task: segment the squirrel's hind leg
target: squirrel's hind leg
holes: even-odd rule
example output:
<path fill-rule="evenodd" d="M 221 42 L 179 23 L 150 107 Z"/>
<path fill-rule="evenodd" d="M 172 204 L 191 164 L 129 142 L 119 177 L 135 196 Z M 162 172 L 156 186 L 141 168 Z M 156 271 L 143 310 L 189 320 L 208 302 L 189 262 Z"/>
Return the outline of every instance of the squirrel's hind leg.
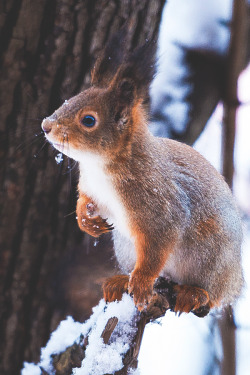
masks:
<path fill-rule="evenodd" d="M 181 313 L 183 312 L 188 313 L 192 311 L 194 314 L 200 317 L 207 315 L 212 305 L 210 301 L 209 295 L 207 291 L 201 288 L 193 286 L 185 285 L 178 285 L 178 284 L 174 286 L 174 292 L 176 296 L 176 301 L 174 309 L 175 313 Z"/>

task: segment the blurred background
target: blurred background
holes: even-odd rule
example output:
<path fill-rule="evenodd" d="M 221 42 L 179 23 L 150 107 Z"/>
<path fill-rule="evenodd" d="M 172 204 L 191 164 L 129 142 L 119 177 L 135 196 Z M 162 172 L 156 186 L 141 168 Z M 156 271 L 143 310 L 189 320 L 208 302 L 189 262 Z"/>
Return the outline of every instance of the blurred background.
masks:
<path fill-rule="evenodd" d="M 211 0 L 204 2 L 197 0 L 153 0 L 63 0 L 5 0 L 0 3 L 0 179 L 1 183 L 0 214 L 0 373 L 4 375 L 18 375 L 24 361 L 33 362 L 39 361 L 41 347 L 45 345 L 50 334 L 67 315 L 72 315 L 76 320 L 84 321 L 101 297 L 101 284 L 106 277 L 118 272 L 109 236 L 102 236 L 98 242 L 78 230 L 75 218 L 76 190 L 78 170 L 73 161 L 59 155 L 45 141 L 40 127 L 42 119 L 50 114 L 67 99 L 90 85 L 90 72 L 95 60 L 110 36 L 129 19 L 130 23 L 129 49 L 133 49 L 151 39 L 158 40 L 157 61 L 157 73 L 150 89 L 151 118 L 149 126 L 154 135 L 165 136 L 193 145 L 219 169 L 233 187 L 243 218 L 245 235 L 243 258 L 247 286 L 250 265 L 249 246 L 250 242 L 249 225 L 250 212 L 249 187 L 250 179 L 249 114 L 250 96 L 249 49 L 250 1 L 238 0 Z M 244 375 L 249 373 L 250 343 L 250 304 L 249 291 L 246 287 L 233 315 L 229 313 L 201 319 L 189 315 L 178 318 L 169 312 L 160 324 L 149 325 L 146 330 L 139 359 L 141 374 L 202 374 Z M 240 74 L 240 78 L 237 92 L 237 79 Z M 234 181 L 233 176 L 233 161 L 235 165 Z M 236 141 L 234 150 L 235 128 Z"/>

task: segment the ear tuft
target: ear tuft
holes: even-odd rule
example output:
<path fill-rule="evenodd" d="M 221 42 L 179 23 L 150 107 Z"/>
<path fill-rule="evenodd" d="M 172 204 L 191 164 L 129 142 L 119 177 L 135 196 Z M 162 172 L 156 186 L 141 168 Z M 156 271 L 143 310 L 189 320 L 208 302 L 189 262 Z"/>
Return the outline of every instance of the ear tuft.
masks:
<path fill-rule="evenodd" d="M 135 88 L 137 96 L 144 98 L 148 97 L 148 90 L 155 73 L 155 63 L 156 43 L 154 40 L 148 41 L 142 46 L 136 49 L 132 52 L 128 52 L 129 26 L 130 25 L 126 24 L 120 30 L 111 37 L 96 63 L 92 72 L 92 84 L 99 87 L 103 87 L 108 86 L 115 76 L 115 86 L 120 89 L 124 96 L 128 98 L 130 94 L 135 93 Z M 124 85 L 122 90 L 123 83 Z"/>
<path fill-rule="evenodd" d="M 112 79 L 116 73 L 119 67 L 122 63 L 124 61 L 124 57 L 126 50 L 127 31 L 126 27 L 123 27 L 109 39 L 104 49 L 99 57 L 96 62 L 93 69 L 91 77 L 92 83 L 93 85 L 102 87 L 108 84 Z"/>
<path fill-rule="evenodd" d="M 151 83 L 155 73 L 155 59 L 156 45 L 155 41 L 150 41 L 144 45 L 134 50 L 132 53 L 128 54 L 126 58 L 120 66 L 117 73 L 115 80 L 118 88 L 121 82 L 127 82 L 125 86 L 127 91 L 132 92 L 133 87 L 133 95 L 143 99 L 148 99 L 149 91 L 149 87 Z"/>
<path fill-rule="evenodd" d="M 120 101 L 127 104 L 133 102 L 134 96 L 134 90 L 135 90 L 133 81 L 127 79 L 123 79 L 119 85 L 118 88 L 118 96 Z"/>
<path fill-rule="evenodd" d="M 148 41 L 142 46 L 133 51 L 133 53 L 129 56 L 128 61 L 129 68 L 126 70 L 130 70 L 130 74 L 136 85 L 139 96 L 147 96 L 149 87 L 154 77 L 155 73 L 155 65 L 156 43 L 153 39 L 152 41 Z"/>

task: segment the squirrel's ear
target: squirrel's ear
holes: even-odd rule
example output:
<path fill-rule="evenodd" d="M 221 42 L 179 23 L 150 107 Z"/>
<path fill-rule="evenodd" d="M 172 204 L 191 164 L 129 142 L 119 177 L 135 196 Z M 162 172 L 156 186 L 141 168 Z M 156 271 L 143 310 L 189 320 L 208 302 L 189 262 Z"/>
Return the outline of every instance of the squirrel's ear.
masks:
<path fill-rule="evenodd" d="M 96 86 L 102 87 L 108 85 L 113 78 L 116 73 L 124 60 L 124 56 L 126 51 L 127 31 L 127 28 L 128 27 L 124 26 L 116 33 L 109 39 L 104 49 L 98 58 L 96 62 L 92 71 L 91 78 L 92 84 Z"/>
<path fill-rule="evenodd" d="M 131 53 L 127 56 L 126 60 L 122 63 L 117 73 L 115 80 L 118 88 L 121 82 L 129 82 L 130 87 L 130 91 L 132 91 L 132 86 L 134 89 L 134 95 L 140 98 L 144 99 L 148 97 L 148 90 L 154 76 L 155 72 L 155 59 L 156 45 L 155 41 L 149 41 L 144 45 L 136 49 Z M 128 84 L 125 85 L 128 87 Z"/>
<path fill-rule="evenodd" d="M 120 81 L 119 82 L 119 83 L 116 90 L 116 95 L 118 99 L 119 97 L 119 102 L 127 105 L 133 102 L 135 95 L 135 86 L 133 80 L 124 78 Z"/>
<path fill-rule="evenodd" d="M 140 96 L 144 97 L 148 95 L 148 89 L 155 73 L 155 61 L 156 43 L 154 40 L 148 41 L 143 45 L 132 52 L 129 52 L 129 40 L 131 37 L 129 30 L 129 24 L 125 22 L 125 25 L 116 33 L 110 38 L 100 56 L 95 63 L 92 73 L 92 84 L 95 86 L 104 87 L 110 84 L 114 77 L 116 77 L 117 86 L 123 79 L 133 80 L 135 86 L 139 95 Z"/>

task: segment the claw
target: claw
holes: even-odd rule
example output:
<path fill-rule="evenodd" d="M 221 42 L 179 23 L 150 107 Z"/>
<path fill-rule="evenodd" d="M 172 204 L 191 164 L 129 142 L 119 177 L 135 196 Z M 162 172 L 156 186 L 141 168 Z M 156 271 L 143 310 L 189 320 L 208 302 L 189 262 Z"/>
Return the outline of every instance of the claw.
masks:
<path fill-rule="evenodd" d="M 114 229 L 113 224 L 108 224 L 106 219 L 102 218 L 101 216 L 97 215 L 98 210 L 96 204 L 95 204 L 89 200 L 86 204 L 86 199 L 82 198 L 79 198 L 77 204 L 77 218 L 78 224 L 81 230 L 89 234 L 94 237 L 99 237 L 101 234 L 106 233 Z"/>
<path fill-rule="evenodd" d="M 153 289 L 154 279 L 149 277 L 143 273 L 137 270 L 134 270 L 130 278 L 128 292 L 133 296 L 134 302 L 137 307 L 139 311 L 142 311 L 150 301 L 152 294 Z"/>
<path fill-rule="evenodd" d="M 197 287 L 186 285 L 175 285 L 174 290 L 176 294 L 176 301 L 174 311 L 179 314 L 183 312 L 188 313 L 192 311 L 193 312 L 197 311 L 197 315 L 201 315 L 205 314 L 204 317 L 208 313 L 209 309 L 209 296 L 207 292 L 203 289 Z"/>
<path fill-rule="evenodd" d="M 110 230 L 113 230 L 114 228 L 113 224 L 110 224 L 106 227 Z"/>

